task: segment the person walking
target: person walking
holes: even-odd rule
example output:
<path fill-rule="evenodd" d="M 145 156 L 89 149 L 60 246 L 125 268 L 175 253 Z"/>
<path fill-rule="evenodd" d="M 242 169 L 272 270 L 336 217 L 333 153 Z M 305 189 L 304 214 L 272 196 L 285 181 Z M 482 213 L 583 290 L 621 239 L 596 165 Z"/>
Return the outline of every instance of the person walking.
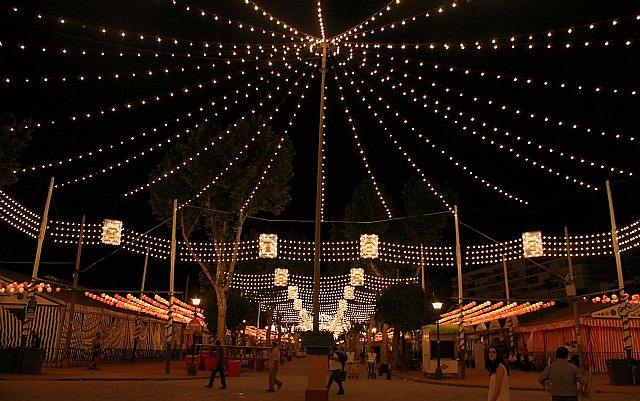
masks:
<path fill-rule="evenodd" d="M 578 384 L 587 385 L 589 381 L 582 374 L 579 368 L 572 364 L 567 360 L 568 356 L 568 350 L 565 346 L 561 346 L 556 351 L 556 361 L 546 367 L 540 375 L 538 381 L 546 390 L 548 381 L 551 385 L 551 393 L 552 401 L 578 401 Z"/>
<path fill-rule="evenodd" d="M 266 390 L 270 392 L 275 392 L 274 385 L 276 385 L 279 390 L 282 387 L 283 383 L 277 379 L 276 375 L 278 371 L 279 366 L 279 362 L 281 358 L 281 354 L 277 342 L 274 341 L 272 344 L 271 349 L 269 353 L 268 367 L 269 373 L 269 388 Z"/>
<path fill-rule="evenodd" d="M 92 340 L 91 347 L 91 355 L 92 359 L 88 369 L 91 370 L 100 370 L 98 366 L 99 362 L 100 355 L 101 349 L 101 337 L 100 332 L 97 332 Z"/>
<path fill-rule="evenodd" d="M 347 363 L 346 361 L 347 367 L 348 377 L 351 378 L 358 378 L 358 373 L 355 358 L 356 354 L 350 346 L 347 353 Z"/>
<path fill-rule="evenodd" d="M 490 375 L 490 379 L 488 397 L 488 401 L 510 401 L 509 388 L 508 373 L 504 363 L 502 355 L 498 351 L 496 347 L 492 346 L 489 349 L 489 353 L 488 370 Z"/>
<path fill-rule="evenodd" d="M 224 372 L 224 349 L 222 348 L 220 340 L 216 340 L 215 345 L 216 343 L 216 351 L 217 361 L 216 366 L 212 369 L 210 379 L 208 385 L 205 385 L 205 387 L 211 388 L 215 379 L 216 373 L 220 372 L 221 386 L 219 389 L 226 389 L 226 382 Z"/>
<path fill-rule="evenodd" d="M 338 347 L 334 346 L 329 356 L 329 366 L 330 374 L 329 381 L 326 387 L 329 390 L 334 381 L 337 383 L 339 390 L 336 394 L 339 395 L 344 395 L 344 391 L 341 378 L 341 374 L 343 367 L 342 363 L 338 355 Z"/>
<path fill-rule="evenodd" d="M 368 372 L 367 379 L 371 378 L 375 379 L 376 377 L 375 368 L 377 356 L 373 348 L 370 348 L 370 350 L 367 354 L 366 358 L 368 367 Z"/>

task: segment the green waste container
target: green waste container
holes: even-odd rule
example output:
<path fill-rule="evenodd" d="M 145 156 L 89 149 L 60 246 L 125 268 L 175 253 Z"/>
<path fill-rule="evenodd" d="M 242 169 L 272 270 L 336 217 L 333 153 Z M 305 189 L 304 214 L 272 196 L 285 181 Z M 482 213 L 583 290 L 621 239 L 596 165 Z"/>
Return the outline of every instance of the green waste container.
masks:
<path fill-rule="evenodd" d="M 629 362 L 625 359 L 610 359 L 606 361 L 609 374 L 610 380 L 611 385 L 617 385 L 615 386 L 626 385 L 631 384 L 631 368 Z"/>

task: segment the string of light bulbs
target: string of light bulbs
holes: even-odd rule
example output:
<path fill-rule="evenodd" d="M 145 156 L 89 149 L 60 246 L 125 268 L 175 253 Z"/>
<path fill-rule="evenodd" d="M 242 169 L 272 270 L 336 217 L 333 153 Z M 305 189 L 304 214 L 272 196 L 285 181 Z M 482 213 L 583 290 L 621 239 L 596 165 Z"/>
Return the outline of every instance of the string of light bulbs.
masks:
<path fill-rule="evenodd" d="M 334 76 L 338 84 L 338 88 L 340 95 L 340 99 L 344 107 L 344 112 L 347 120 L 351 126 L 352 134 L 357 146 L 361 158 L 366 171 L 373 186 L 379 200 L 386 213 L 388 218 L 393 218 L 391 211 L 380 190 L 376 179 L 373 173 L 359 138 L 353 119 L 351 115 L 341 86 L 337 75 Z"/>
<path fill-rule="evenodd" d="M 523 137 L 519 135 L 514 136 L 508 131 L 485 121 L 479 120 L 483 127 L 490 127 L 492 132 L 501 133 L 506 137 L 512 138 L 534 148 L 550 154 L 557 155 L 571 161 L 576 160 L 585 165 L 601 169 L 605 169 L 617 174 L 629 176 L 634 176 L 633 172 L 629 171 L 602 163 L 592 161 L 588 159 L 557 150 L 551 147 L 535 141 Z M 401 87 L 408 87 L 410 93 L 403 89 L 402 96 L 414 96 L 413 101 L 420 101 L 414 94 L 421 95 L 426 109 L 426 99 L 431 99 L 434 105 L 436 106 L 444 102 L 440 99 L 429 95 L 416 89 L 405 82 L 391 77 L 392 70 L 385 74 L 380 71 L 364 67 L 372 75 L 380 75 L 383 82 L 394 81 L 397 86 L 393 84 L 392 89 L 397 90 Z M 458 115 L 462 118 L 464 115 L 473 124 L 478 118 L 446 104 L 441 107 L 446 107 L 447 111 L 458 111 Z M 437 86 L 433 82 L 432 87 Z"/>
<path fill-rule="evenodd" d="M 604 130 L 598 130 L 576 123 L 572 123 L 562 120 L 554 118 L 548 115 L 542 115 L 531 112 L 527 112 L 519 108 L 505 104 L 502 105 L 490 99 L 486 99 L 486 104 L 497 107 L 500 106 L 500 110 L 513 110 L 515 115 L 523 118 L 527 116 L 531 119 L 536 119 L 552 125 L 569 128 L 576 130 L 581 130 L 588 134 L 593 134 L 619 140 L 624 140 L 632 142 L 636 141 L 636 137 L 617 132 L 608 132 Z M 404 65 L 408 67 L 409 63 L 414 63 L 421 68 L 425 65 L 431 65 L 435 71 L 462 72 L 466 77 L 475 74 L 480 77 L 493 76 L 498 80 L 514 83 L 524 82 L 528 85 L 539 82 L 530 78 L 524 78 L 520 76 L 507 75 L 467 69 L 407 58 L 401 60 Z M 431 87 L 444 87 L 447 92 L 452 89 L 439 84 L 435 81 L 424 78 L 422 75 L 417 75 L 407 70 L 402 71 L 404 77 L 410 76 L 419 81 L 431 84 Z M 590 86 L 594 93 L 609 93 L 618 94 L 624 92 L 618 89 L 607 88 L 600 86 Z M 541 84 L 546 87 L 552 84 L 559 86 L 558 88 L 565 89 L 571 87 L 571 84 L 567 84 L 563 82 L 553 82 L 545 81 Z M 382 55 L 387 56 L 390 61 L 395 61 L 396 56 L 381 52 L 374 52 L 378 58 Z M 394 72 L 396 68 L 392 66 L 386 65 L 390 73 Z M 575 86 L 579 91 L 589 87 L 582 85 Z M 363 56 L 361 65 L 364 66 L 369 60 Z M 474 101 L 482 100 L 480 96 L 472 95 Z M 459 96 L 471 96 L 459 91 Z M 630 90 L 629 94 L 636 95 L 636 90 Z M 374 66 L 377 68 L 384 64 L 378 63 Z"/>
<path fill-rule="evenodd" d="M 373 28 L 364 29 L 367 23 L 362 24 L 358 26 L 359 32 L 354 29 L 352 32 L 347 31 L 336 38 L 339 42 L 344 42 L 352 38 L 355 39 L 380 32 L 384 32 L 386 28 L 393 29 L 397 27 L 403 27 L 408 23 L 416 21 L 420 17 L 429 18 L 433 15 L 439 15 L 448 10 L 453 10 L 458 7 L 458 3 L 454 1 L 450 4 L 444 4 L 419 13 L 412 16 L 393 21 Z M 367 22 L 371 21 L 371 22 L 375 21 L 375 14 Z"/>
<path fill-rule="evenodd" d="M 451 211 L 453 211 L 453 209 L 447 202 L 442 194 L 440 194 L 427 177 L 417 165 L 409 155 L 400 145 L 395 144 L 405 157 L 412 168 L 414 168 L 418 174 L 422 177 L 422 181 L 426 184 L 431 192 L 442 202 L 445 207 Z M 335 78 L 338 84 L 338 87 L 341 88 L 341 85 L 339 81 L 338 74 L 336 74 Z M 377 186 L 376 187 L 376 191 L 379 193 Z M 349 75 L 348 74 L 345 70 L 345 75 Z M 340 90 L 342 94 L 342 90 L 340 89 Z M 355 131 L 355 127 L 353 130 Z"/>
<path fill-rule="evenodd" d="M 181 133 L 178 133 L 173 136 L 154 144 L 147 148 L 129 157 L 120 160 L 109 165 L 61 183 L 56 184 L 55 187 L 63 187 L 73 183 L 77 183 L 92 179 L 99 175 L 104 174 L 126 165 L 138 159 L 146 156 L 155 150 L 159 149 L 164 145 L 170 143 L 181 136 Z M 171 171 L 169 175 L 185 166 L 192 160 L 185 160 L 182 165 L 177 166 Z M 125 197 L 141 190 L 139 187 L 126 193 Z M 166 172 L 163 176 L 158 177 L 154 183 L 160 181 L 168 176 Z M 192 128 L 186 128 L 183 133 L 191 133 Z M 202 124 L 196 123 L 193 129 L 196 129 Z M 248 89 L 246 95 L 250 94 L 253 89 Z M 72 161 L 73 159 L 68 158 L 67 161 Z M 208 145 L 213 147 L 213 142 Z M 226 99 L 227 95 L 222 96 Z M 48 162 L 46 166 L 51 165 Z M 205 117 L 205 121 L 209 121 Z M 224 106 L 226 111 L 227 106 Z M 79 156 L 74 159 L 79 159 Z M 207 149 L 202 150 L 206 151 Z"/>
<path fill-rule="evenodd" d="M 290 34 L 297 35 L 304 34 L 306 41 L 314 37 L 314 36 L 294 27 L 290 24 L 278 18 L 268 11 L 251 0 L 244 0 L 244 3 L 255 11 L 265 17 L 271 24 L 275 23 L 276 27 L 281 28 L 288 30 Z"/>
<path fill-rule="evenodd" d="M 304 41 L 308 39 L 302 35 L 296 30 L 288 25 L 283 23 L 283 28 L 289 29 L 289 33 L 278 32 L 248 24 L 210 12 L 204 9 L 196 7 L 182 1 L 172 0 L 173 5 L 180 4 L 184 6 L 182 10 L 189 12 L 193 9 L 199 13 L 202 17 L 211 17 L 210 19 L 216 22 L 225 22 L 230 26 L 234 26 L 241 32 L 245 27 L 251 32 L 257 32 L 263 35 L 273 37 L 280 37 L 283 39 L 289 39 L 292 41 Z"/>
<path fill-rule="evenodd" d="M 416 132 L 417 138 L 424 138 L 425 143 L 442 155 L 453 165 L 460 168 L 484 186 L 491 189 L 501 195 L 505 197 L 527 205 L 527 201 L 499 187 L 488 180 L 478 175 L 472 170 L 465 165 L 458 161 L 439 146 L 434 143 L 431 138 L 418 129 L 412 124 L 396 109 L 368 84 L 356 73 L 351 69 L 351 73 L 359 77 L 361 84 L 368 87 L 371 94 L 377 96 L 378 100 L 385 105 L 387 109 L 391 110 L 393 115 L 405 125 L 409 126 L 411 132 Z M 366 90 L 361 90 L 355 82 L 351 79 L 347 78 L 358 94 L 362 93 L 361 101 L 367 105 L 367 109 L 371 112 L 375 120 L 380 124 L 391 140 L 398 148 L 401 153 L 405 153 L 402 148 L 384 122 L 370 102 L 365 96 Z M 345 69 L 345 74 L 348 74 Z"/>
<path fill-rule="evenodd" d="M 387 42 L 383 43 L 367 42 L 351 42 L 361 44 L 411 47 L 416 48 L 442 49 L 449 50 L 453 49 L 464 50 L 468 48 L 479 50 L 486 48 L 496 50 L 501 48 L 514 49 L 525 46 L 529 49 L 543 48 L 550 49 L 558 45 L 567 48 L 576 47 L 570 39 L 565 39 L 560 42 L 550 42 L 551 38 L 555 38 L 559 34 L 566 34 L 569 38 L 574 34 L 584 31 L 590 33 L 594 32 L 596 28 L 604 26 L 618 27 L 624 22 L 640 21 L 640 14 L 633 14 L 572 26 L 566 26 L 549 30 L 526 33 L 512 34 L 495 37 L 471 39 L 459 41 L 439 42 L 407 42 L 399 43 Z M 630 47 L 635 41 L 631 39 L 604 39 L 599 41 L 591 40 L 580 41 L 579 44 L 588 47 L 598 43 L 607 46 L 620 43 Z M 533 41 L 540 39 L 546 40 L 542 43 Z M 370 34 L 375 33 L 370 30 Z M 529 41 L 524 43 L 520 41 Z"/>

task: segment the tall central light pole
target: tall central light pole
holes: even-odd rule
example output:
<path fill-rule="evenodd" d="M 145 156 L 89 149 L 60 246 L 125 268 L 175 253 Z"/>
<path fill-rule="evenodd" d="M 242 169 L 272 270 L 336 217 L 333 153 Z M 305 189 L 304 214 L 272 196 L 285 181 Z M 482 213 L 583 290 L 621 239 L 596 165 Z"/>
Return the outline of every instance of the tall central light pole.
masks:
<path fill-rule="evenodd" d="M 321 219 L 322 197 L 322 179 L 323 131 L 324 109 L 325 78 L 327 70 L 326 65 L 326 59 L 328 43 L 324 42 L 321 45 L 322 49 L 321 82 L 318 140 L 317 167 L 316 194 L 315 222 L 314 253 L 314 276 L 313 299 L 313 330 L 315 333 L 319 332 L 319 301 L 320 279 L 321 234 Z"/>
<path fill-rule="evenodd" d="M 437 362 L 435 372 L 434 379 L 439 380 L 443 379 L 443 374 L 441 366 L 440 351 L 440 340 L 439 317 L 439 312 L 442 307 L 443 303 L 436 301 L 432 302 L 433 307 L 436 312 L 436 332 L 437 330 L 436 339 L 437 343 L 436 346 L 436 350 Z"/>

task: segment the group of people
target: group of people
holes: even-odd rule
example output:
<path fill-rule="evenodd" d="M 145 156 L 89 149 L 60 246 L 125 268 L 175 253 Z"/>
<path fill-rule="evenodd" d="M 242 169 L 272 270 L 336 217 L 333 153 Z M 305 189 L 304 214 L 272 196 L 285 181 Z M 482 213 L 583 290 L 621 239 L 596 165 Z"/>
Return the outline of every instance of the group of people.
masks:
<path fill-rule="evenodd" d="M 578 389 L 578 384 L 587 385 L 588 381 L 587 377 L 583 375 L 579 368 L 569 362 L 569 351 L 567 347 L 561 346 L 556 351 L 556 359 L 554 363 L 548 365 L 539 376 L 538 381 L 545 390 L 549 390 L 553 401 L 578 401 L 579 390 Z M 497 347 L 491 346 L 489 350 L 487 367 L 490 375 L 488 401 L 509 401 L 509 373 L 502 356 Z"/>
<path fill-rule="evenodd" d="M 277 379 L 277 374 L 281 357 L 281 353 L 276 342 L 272 342 L 267 365 L 269 373 L 269 386 L 267 390 L 269 392 L 274 392 L 276 385 L 279 390 L 282 387 L 283 383 Z M 221 385 L 218 389 L 226 389 L 226 381 L 224 372 L 225 358 L 224 351 L 219 340 L 215 340 L 217 361 L 215 366 L 211 371 L 209 382 L 205 387 L 210 388 L 212 387 L 216 377 L 219 373 L 220 377 Z"/>

